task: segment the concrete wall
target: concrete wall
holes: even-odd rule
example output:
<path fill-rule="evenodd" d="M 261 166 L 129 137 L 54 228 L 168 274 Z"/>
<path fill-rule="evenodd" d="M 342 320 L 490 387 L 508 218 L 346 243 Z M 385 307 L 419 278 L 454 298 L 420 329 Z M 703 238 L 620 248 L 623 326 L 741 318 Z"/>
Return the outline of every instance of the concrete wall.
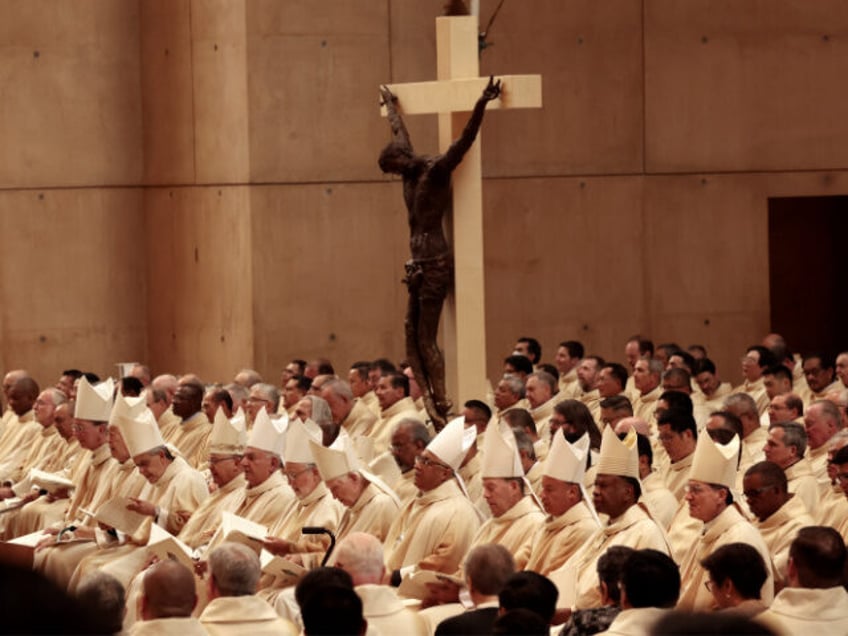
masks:
<path fill-rule="evenodd" d="M 310 0 L 82 0 L 74 2 L 0 2 L 0 76 L 5 87 L 0 132 L 1 366 L 29 368 L 44 383 L 70 365 L 110 374 L 114 361 L 144 359 L 158 372 L 194 370 L 207 379 L 228 379 L 240 366 L 254 366 L 274 381 L 289 358 L 328 355 L 341 368 L 360 358 L 402 357 L 405 290 L 400 284 L 408 237 L 399 184 L 380 175 L 375 160 L 389 133 L 377 110 L 377 85 L 435 78 L 435 18 L 444 0 L 323 1 L 319 11 Z M 768 197 L 845 194 L 848 189 L 848 130 L 843 105 L 848 99 L 848 6 L 840 0 L 538 0 L 504 4 L 481 60 L 481 73 L 541 73 L 544 84 L 543 110 L 488 113 L 483 134 L 489 372 L 493 378 L 518 335 L 539 336 L 549 360 L 559 340 L 578 337 L 593 352 L 620 359 L 625 338 L 638 331 L 661 341 L 705 343 L 727 378 L 738 382 L 740 352 L 769 330 Z M 418 117 L 408 123 L 418 151 L 437 150 L 435 117 Z M 495 9 L 496 0 L 482 0 L 484 19 Z"/>

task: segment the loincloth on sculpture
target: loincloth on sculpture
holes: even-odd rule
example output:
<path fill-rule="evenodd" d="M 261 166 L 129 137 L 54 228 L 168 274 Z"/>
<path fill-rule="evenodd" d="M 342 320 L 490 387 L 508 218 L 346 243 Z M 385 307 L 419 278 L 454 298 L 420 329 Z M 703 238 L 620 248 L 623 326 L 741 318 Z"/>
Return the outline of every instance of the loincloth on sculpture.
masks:
<path fill-rule="evenodd" d="M 421 299 L 444 299 L 449 291 L 453 278 L 453 256 L 448 253 L 438 256 L 420 259 L 413 259 L 406 262 L 405 266 L 406 276 L 403 281 L 408 287 L 410 294 L 414 294 Z"/>

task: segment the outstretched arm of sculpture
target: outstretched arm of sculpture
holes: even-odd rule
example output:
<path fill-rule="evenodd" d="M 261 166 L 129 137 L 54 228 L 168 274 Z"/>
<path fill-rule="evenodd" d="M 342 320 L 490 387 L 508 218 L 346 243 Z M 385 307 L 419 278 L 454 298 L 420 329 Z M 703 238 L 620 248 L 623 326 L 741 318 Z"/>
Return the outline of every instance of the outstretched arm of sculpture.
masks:
<path fill-rule="evenodd" d="M 471 116 L 459 138 L 452 143 L 450 147 L 437 164 L 439 168 L 452 172 L 458 165 L 475 140 L 481 126 L 487 103 L 499 97 L 501 93 L 501 80 L 495 81 L 491 75 L 489 81 L 481 96 L 476 103 Z"/>
<path fill-rule="evenodd" d="M 393 141 L 406 146 L 412 153 L 412 145 L 409 135 L 402 118 L 397 110 L 397 97 L 385 86 L 381 86 L 380 90 L 381 98 L 381 104 L 385 106 L 387 110 L 387 117 L 391 126 Z"/>

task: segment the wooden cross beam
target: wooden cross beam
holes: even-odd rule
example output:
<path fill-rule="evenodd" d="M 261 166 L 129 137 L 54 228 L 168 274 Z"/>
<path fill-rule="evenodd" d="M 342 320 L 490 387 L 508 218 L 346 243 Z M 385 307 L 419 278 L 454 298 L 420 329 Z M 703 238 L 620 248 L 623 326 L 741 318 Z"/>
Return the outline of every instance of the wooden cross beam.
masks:
<path fill-rule="evenodd" d="M 484 399 L 488 390 L 486 360 L 485 297 L 481 153 L 479 136 L 453 175 L 453 208 L 452 231 L 447 230 L 453 244 L 455 276 L 454 294 L 445 303 L 443 330 L 448 393 L 454 400 L 455 408 L 461 412 L 462 404 L 469 399 Z M 436 17 L 437 49 L 437 81 L 389 85 L 403 115 L 422 114 L 439 114 L 439 150 L 443 153 L 460 134 L 475 103 L 486 86 L 488 78 L 479 77 L 478 24 L 476 16 Z M 535 108 L 542 106 L 541 75 L 507 75 L 496 77 L 502 81 L 501 97 L 489 103 L 487 109 Z"/>

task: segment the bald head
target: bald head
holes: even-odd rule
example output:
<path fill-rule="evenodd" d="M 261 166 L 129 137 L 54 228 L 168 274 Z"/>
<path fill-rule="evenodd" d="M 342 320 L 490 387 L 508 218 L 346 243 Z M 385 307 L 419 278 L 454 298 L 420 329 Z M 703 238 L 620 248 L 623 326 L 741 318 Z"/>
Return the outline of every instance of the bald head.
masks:
<path fill-rule="evenodd" d="M 334 552 L 334 565 L 348 572 L 351 576 L 355 585 L 372 584 L 381 584 L 384 573 L 383 547 L 381 542 L 373 535 L 361 532 L 355 532 L 350 534 L 341 541 Z"/>
<path fill-rule="evenodd" d="M 12 386 L 7 395 L 9 405 L 16 415 L 21 416 L 25 414 L 32 408 L 39 393 L 39 386 L 31 377 L 25 376 L 15 381 Z"/>
<path fill-rule="evenodd" d="M 190 617 L 197 601 L 193 572 L 177 561 L 171 560 L 164 560 L 153 565 L 146 571 L 143 584 L 142 616 L 145 621 L 159 618 Z"/>
<path fill-rule="evenodd" d="M 252 549 L 243 544 L 230 542 L 224 542 L 209 554 L 209 564 L 211 575 L 210 598 L 215 598 L 221 596 L 248 596 L 255 593 L 261 572 L 259 557 Z"/>
<path fill-rule="evenodd" d="M 614 432 L 619 435 L 634 430 L 639 434 L 649 437 L 650 435 L 650 428 L 647 422 L 641 418 L 635 417 L 627 417 L 618 422 L 615 427 Z"/>
<path fill-rule="evenodd" d="M 7 398 L 8 394 L 14 384 L 19 380 L 26 377 L 29 377 L 29 373 L 22 369 L 8 371 L 3 379 L 3 391 Z"/>
<path fill-rule="evenodd" d="M 170 404 L 179 385 L 176 376 L 169 374 L 162 374 L 153 379 L 151 385 L 154 390 L 162 391 L 165 394 L 168 404 Z"/>
<path fill-rule="evenodd" d="M 258 383 L 262 382 L 262 376 L 255 370 L 245 368 L 247 369 L 241 369 L 235 376 L 233 380 L 236 383 L 249 388 Z"/>

